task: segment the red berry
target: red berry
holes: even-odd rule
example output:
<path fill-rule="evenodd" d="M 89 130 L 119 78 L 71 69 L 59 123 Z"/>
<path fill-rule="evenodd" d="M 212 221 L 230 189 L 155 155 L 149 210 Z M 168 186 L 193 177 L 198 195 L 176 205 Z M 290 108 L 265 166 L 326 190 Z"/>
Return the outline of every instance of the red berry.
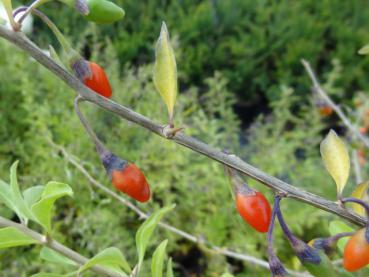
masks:
<path fill-rule="evenodd" d="M 272 210 L 269 203 L 262 193 L 255 191 L 248 193 L 243 193 L 237 192 L 236 199 L 237 209 L 242 218 L 256 230 L 263 233 L 267 232 L 270 224 Z"/>
<path fill-rule="evenodd" d="M 148 184 L 144 175 L 136 165 L 129 163 L 120 170 L 113 170 L 111 173 L 112 178 L 112 182 L 116 189 L 130 196 L 138 201 L 143 202 L 147 202 L 150 198 L 150 189 Z"/>
<path fill-rule="evenodd" d="M 359 164 L 362 166 L 364 166 L 366 162 L 366 154 L 364 150 L 365 149 L 359 149 L 358 151 L 357 149 L 357 153 Z"/>
<path fill-rule="evenodd" d="M 365 227 L 356 232 L 349 240 L 346 245 L 344 250 L 343 265 L 346 270 L 351 272 L 356 271 L 364 267 L 369 264 L 369 244 L 366 240 L 365 235 Z"/>
<path fill-rule="evenodd" d="M 369 127 L 360 127 L 359 129 L 360 133 L 365 134 L 369 131 Z"/>
<path fill-rule="evenodd" d="M 319 112 L 321 116 L 329 116 L 333 113 L 333 109 L 329 106 L 325 105 L 326 106 L 319 107 Z"/>
<path fill-rule="evenodd" d="M 91 89 L 101 95 L 107 98 L 109 98 L 112 96 L 112 92 L 110 84 L 104 70 L 97 64 L 92 62 L 88 62 L 92 74 L 92 78 L 85 78 L 84 80 L 84 84 Z"/>

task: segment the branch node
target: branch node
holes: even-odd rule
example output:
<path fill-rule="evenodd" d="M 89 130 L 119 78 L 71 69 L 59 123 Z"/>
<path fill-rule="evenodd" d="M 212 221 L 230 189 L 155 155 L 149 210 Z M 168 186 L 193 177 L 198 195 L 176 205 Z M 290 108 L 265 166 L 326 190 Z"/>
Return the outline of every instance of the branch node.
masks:
<path fill-rule="evenodd" d="M 48 235 L 44 235 L 46 236 L 42 236 L 41 241 L 40 241 L 42 245 L 47 245 L 50 241 L 50 237 L 49 239 Z"/>
<path fill-rule="evenodd" d="M 164 125 L 162 128 L 162 133 L 165 138 L 170 139 L 174 138 L 175 135 L 179 132 L 185 128 L 183 127 L 174 128 L 169 125 Z"/>
<path fill-rule="evenodd" d="M 287 198 L 288 196 L 288 192 L 277 190 L 279 191 L 275 191 L 275 195 L 276 195 L 282 198 Z"/>

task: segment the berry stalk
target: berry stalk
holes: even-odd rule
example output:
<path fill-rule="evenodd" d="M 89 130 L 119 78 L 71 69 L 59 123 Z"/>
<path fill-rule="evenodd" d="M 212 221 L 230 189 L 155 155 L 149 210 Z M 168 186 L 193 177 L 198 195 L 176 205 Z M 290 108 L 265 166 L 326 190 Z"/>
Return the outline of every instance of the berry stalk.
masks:
<path fill-rule="evenodd" d="M 105 147 L 90 126 L 88 122 L 82 114 L 79 107 L 79 103 L 83 101 L 85 101 L 82 97 L 78 96 L 75 98 L 74 105 L 75 111 L 79 118 L 82 124 L 90 137 L 93 141 L 96 147 L 97 151 L 100 155 L 100 156 L 104 156 L 110 153 Z"/>

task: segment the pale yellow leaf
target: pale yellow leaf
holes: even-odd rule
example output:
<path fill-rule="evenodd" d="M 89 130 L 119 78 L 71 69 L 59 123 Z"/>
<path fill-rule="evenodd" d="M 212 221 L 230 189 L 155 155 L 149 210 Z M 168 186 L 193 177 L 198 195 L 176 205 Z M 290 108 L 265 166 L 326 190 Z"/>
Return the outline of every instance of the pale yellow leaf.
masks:
<path fill-rule="evenodd" d="M 10 0 L 2 0 L 3 5 L 8 16 L 8 19 L 11 24 L 11 25 L 15 26 L 16 24 L 13 17 L 13 12 L 12 1 Z"/>
<path fill-rule="evenodd" d="M 366 45 L 359 50 L 358 53 L 362 55 L 368 55 L 369 53 L 369 44 L 367 45 Z"/>
<path fill-rule="evenodd" d="M 358 185 L 352 193 L 351 196 L 352 197 L 362 200 L 368 203 L 369 205 L 369 196 L 368 194 L 369 180 Z M 351 203 L 350 205 L 355 212 L 362 216 L 365 216 L 366 213 L 364 208 L 360 205 L 355 203 Z"/>
<path fill-rule="evenodd" d="M 346 147 L 342 140 L 338 136 L 332 129 L 326 137 L 322 142 L 320 146 L 320 150 L 323 161 L 325 166 L 327 170 L 334 180 L 337 186 L 338 197 L 340 197 L 349 177 L 350 165 L 350 161 L 348 152 Z"/>
<path fill-rule="evenodd" d="M 160 35 L 156 45 L 156 59 L 154 69 L 154 83 L 157 89 L 161 95 L 163 99 L 166 104 L 170 118 L 174 117 L 173 116 L 173 112 L 177 94 L 177 70 L 174 52 L 169 39 L 169 34 L 165 23 L 163 21 L 162 25 Z"/>

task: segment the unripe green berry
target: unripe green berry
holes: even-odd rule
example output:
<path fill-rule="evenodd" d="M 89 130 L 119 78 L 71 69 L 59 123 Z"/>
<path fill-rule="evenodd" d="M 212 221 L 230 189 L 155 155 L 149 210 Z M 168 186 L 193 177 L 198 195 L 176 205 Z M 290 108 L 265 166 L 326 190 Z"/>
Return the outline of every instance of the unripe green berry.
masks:
<path fill-rule="evenodd" d="M 107 24 L 112 23 L 119 20 L 123 18 L 125 14 L 124 10 L 112 2 L 105 0 L 86 0 L 87 6 L 89 10 L 88 14 L 84 16 L 86 19 L 93 22 L 103 24 Z"/>

